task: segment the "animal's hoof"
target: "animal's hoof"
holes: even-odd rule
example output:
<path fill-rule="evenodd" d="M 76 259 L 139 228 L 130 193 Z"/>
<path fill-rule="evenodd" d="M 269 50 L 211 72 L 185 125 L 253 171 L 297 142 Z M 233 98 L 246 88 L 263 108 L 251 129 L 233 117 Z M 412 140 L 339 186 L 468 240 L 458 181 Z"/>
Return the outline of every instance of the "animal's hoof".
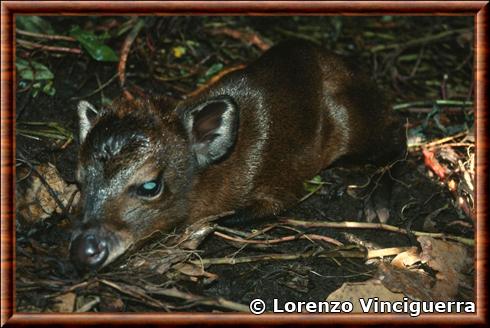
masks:
<path fill-rule="evenodd" d="M 376 202 L 369 198 L 364 205 L 364 211 L 365 217 L 367 222 L 374 222 L 387 223 L 389 219 L 390 215 L 390 211 L 388 205 L 386 201 Z"/>

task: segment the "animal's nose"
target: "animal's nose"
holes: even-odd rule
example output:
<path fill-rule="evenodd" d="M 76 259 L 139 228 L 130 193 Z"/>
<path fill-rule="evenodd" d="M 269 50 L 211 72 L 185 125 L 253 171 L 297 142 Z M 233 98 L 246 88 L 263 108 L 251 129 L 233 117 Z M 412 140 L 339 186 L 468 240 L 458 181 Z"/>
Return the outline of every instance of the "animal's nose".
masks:
<path fill-rule="evenodd" d="M 109 251 L 108 250 L 107 241 L 102 238 L 100 238 L 93 234 L 88 234 L 86 235 L 82 234 L 75 239 L 71 244 L 70 255 L 72 261 L 79 270 L 94 270 L 100 267 L 104 263 L 108 256 Z"/>

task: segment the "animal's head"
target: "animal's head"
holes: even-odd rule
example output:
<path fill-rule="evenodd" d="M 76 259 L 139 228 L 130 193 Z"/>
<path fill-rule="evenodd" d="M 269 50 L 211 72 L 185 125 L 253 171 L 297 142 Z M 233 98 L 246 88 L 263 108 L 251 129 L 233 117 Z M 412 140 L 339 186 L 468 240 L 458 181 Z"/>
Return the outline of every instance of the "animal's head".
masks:
<path fill-rule="evenodd" d="M 97 112 L 93 106 L 83 100 L 78 106 L 80 125 L 80 148 L 77 178 L 81 192 L 78 219 L 73 232 L 70 249 L 71 259 L 80 270 L 95 269 L 107 265 L 130 248 L 156 232 L 168 232 L 189 220 L 189 205 L 186 198 L 198 173 L 224 158 L 231 150 L 236 139 L 238 116 L 238 111 L 233 101 L 227 97 L 218 97 L 201 101 L 179 108 L 159 100 L 143 101 L 117 101 L 108 109 Z"/>

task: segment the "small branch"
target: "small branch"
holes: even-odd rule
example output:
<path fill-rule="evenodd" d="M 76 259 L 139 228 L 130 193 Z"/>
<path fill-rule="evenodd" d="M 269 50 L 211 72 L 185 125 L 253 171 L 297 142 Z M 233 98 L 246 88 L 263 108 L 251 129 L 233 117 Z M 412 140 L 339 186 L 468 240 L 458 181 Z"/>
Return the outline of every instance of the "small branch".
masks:
<path fill-rule="evenodd" d="M 252 239 L 251 234 L 240 230 L 234 229 L 231 228 L 218 225 L 216 225 L 215 230 L 220 231 L 224 233 L 228 233 L 229 234 L 234 235 L 247 239 Z"/>
<path fill-rule="evenodd" d="M 332 238 L 320 235 L 312 234 L 302 234 L 287 236 L 275 239 L 257 240 L 244 239 L 237 237 L 232 237 L 217 231 L 215 231 L 214 234 L 224 239 L 230 240 L 236 242 L 250 244 L 275 244 L 290 241 L 301 239 L 316 240 L 321 240 L 333 244 L 337 246 L 343 246 L 342 243 Z"/>
<path fill-rule="evenodd" d="M 96 94 L 104 89 L 112 83 L 118 76 L 118 74 L 113 75 L 110 79 L 93 91 L 86 95 L 79 97 L 73 97 L 69 99 L 71 100 L 86 99 Z"/>
<path fill-rule="evenodd" d="M 100 297 L 96 296 L 93 300 L 87 303 L 80 308 L 75 311 L 78 312 L 82 313 L 90 311 L 93 307 L 100 303 Z"/>
<path fill-rule="evenodd" d="M 404 112 L 419 114 L 417 113 L 424 114 L 429 114 L 433 112 L 435 108 L 431 107 L 409 107 L 411 108 L 406 108 L 399 110 L 402 111 L 406 111 Z M 460 114 L 464 113 L 465 108 L 461 107 L 445 107 L 444 109 L 444 113 L 453 114 Z"/>
<path fill-rule="evenodd" d="M 464 131 L 450 136 L 425 143 L 424 142 L 411 144 L 407 147 L 411 148 L 415 148 L 422 147 L 429 150 L 435 148 L 440 148 L 438 147 L 443 146 L 447 145 L 450 146 L 452 145 L 460 147 L 466 146 L 471 147 L 475 145 L 471 143 L 458 142 L 446 144 L 445 143 L 461 137 L 468 136 L 468 131 Z"/>
<path fill-rule="evenodd" d="M 473 148 L 476 146 L 472 143 L 457 142 L 453 143 L 450 143 L 434 145 L 429 148 L 434 148 L 451 147 L 464 147 Z"/>
<path fill-rule="evenodd" d="M 153 294 L 182 299 L 195 304 L 199 304 L 218 307 L 240 312 L 249 312 L 249 307 L 238 303 L 227 300 L 221 297 L 215 298 L 215 299 L 187 293 L 181 291 L 176 288 L 166 289 L 155 288 L 151 286 L 147 286 L 145 289 L 150 293 Z"/>
<path fill-rule="evenodd" d="M 474 239 L 440 233 L 430 233 L 418 231 L 409 231 L 405 229 L 394 226 L 381 223 L 353 222 L 355 221 L 334 222 L 316 221 L 307 221 L 285 218 L 281 218 L 280 222 L 291 225 L 312 228 L 319 227 L 353 229 L 376 229 L 405 234 L 412 234 L 416 236 L 429 236 L 435 238 L 454 240 L 469 246 L 474 246 Z"/>
<path fill-rule="evenodd" d="M 144 25 L 144 19 L 138 19 L 136 23 L 130 32 L 126 37 L 126 38 L 121 49 L 121 53 L 119 62 L 118 67 L 118 73 L 120 85 L 124 90 L 124 96 L 129 100 L 135 99 L 134 98 L 129 91 L 125 90 L 125 84 L 126 76 L 125 78 L 126 67 L 128 56 L 132 45 L 138 35 L 140 31 Z"/>
<path fill-rule="evenodd" d="M 261 38 L 258 34 L 250 32 L 246 32 L 229 28 L 223 27 L 225 28 L 218 28 L 208 31 L 208 33 L 214 36 L 219 35 L 225 35 L 237 40 L 244 42 L 244 43 L 253 45 L 260 49 L 261 51 L 265 51 L 269 49 L 270 45 Z"/>
<path fill-rule="evenodd" d="M 367 259 L 368 259 L 391 256 L 397 255 L 403 252 L 407 251 L 413 247 L 391 247 L 393 248 L 376 249 L 372 250 L 368 250 Z"/>
<path fill-rule="evenodd" d="M 334 258 L 338 257 L 345 258 L 366 258 L 366 253 L 358 250 L 359 249 L 338 249 L 336 250 L 319 252 L 316 250 L 303 253 L 289 254 L 271 254 L 231 258 L 226 257 L 222 258 L 215 258 L 191 260 L 190 263 L 197 265 L 207 266 L 210 265 L 231 265 L 263 261 L 269 261 L 274 260 L 278 261 L 291 260 L 295 260 L 315 257 L 324 258 Z"/>
<path fill-rule="evenodd" d="M 76 54 L 81 54 L 82 50 L 79 48 L 73 48 L 63 47 L 51 46 L 43 45 L 20 39 L 15 40 L 19 45 L 24 47 L 28 49 L 38 49 L 55 52 L 62 52 Z"/>
<path fill-rule="evenodd" d="M 199 304 L 210 306 L 214 306 L 240 312 L 249 312 L 249 307 L 235 302 L 230 301 L 220 297 L 216 298 L 215 299 L 183 292 L 175 288 L 165 289 L 147 284 L 143 287 L 139 287 L 122 283 L 118 283 L 100 278 L 98 281 L 123 293 L 131 296 L 157 308 L 162 308 L 168 311 L 171 308 L 175 308 L 177 307 L 168 305 L 148 295 L 148 294 L 161 295 L 181 299 L 196 305 Z"/>
<path fill-rule="evenodd" d="M 171 307 L 167 304 L 155 299 L 145 293 L 147 292 L 142 288 L 137 286 L 119 283 L 103 279 L 98 279 L 99 282 L 119 291 L 120 292 L 135 298 L 147 305 L 152 306 L 156 308 L 163 309 L 168 312 Z"/>
<path fill-rule="evenodd" d="M 414 46 L 441 39 L 451 36 L 454 34 L 464 33 L 470 31 L 466 28 L 462 29 L 458 29 L 449 31 L 445 31 L 438 34 L 426 36 L 419 39 L 411 40 L 401 44 L 382 45 L 376 46 L 370 49 L 371 52 L 374 53 L 385 50 L 394 49 L 405 49 Z"/>
<path fill-rule="evenodd" d="M 404 103 L 395 105 L 391 108 L 396 111 L 403 110 L 414 107 L 430 107 L 435 105 L 439 106 L 450 107 L 472 107 L 474 102 L 470 101 L 447 100 L 441 99 L 436 100 L 422 101 L 417 101 Z"/>
<path fill-rule="evenodd" d="M 454 139 L 466 136 L 468 133 L 467 131 L 463 131 L 463 132 L 458 133 L 447 137 L 430 142 L 425 144 L 424 146 L 428 148 L 438 145 L 446 143 L 446 142 L 454 140 Z"/>
<path fill-rule="evenodd" d="M 242 64 L 227 68 L 226 68 L 222 70 L 207 81 L 207 83 L 198 87 L 197 89 L 191 92 L 186 95 L 187 98 L 193 97 L 197 95 L 207 89 L 212 85 L 213 85 L 226 75 L 233 72 L 234 71 L 242 69 L 246 66 Z"/>
<path fill-rule="evenodd" d="M 78 42 L 75 38 L 67 36 L 60 35 L 56 35 L 44 34 L 26 31 L 24 30 L 16 29 L 16 33 L 17 33 L 21 35 L 28 36 L 36 38 L 40 38 L 50 40 L 57 40 L 73 42 Z"/>
<path fill-rule="evenodd" d="M 304 201 L 309 198 L 320 190 L 326 183 L 322 183 L 317 186 L 310 192 L 301 198 L 298 202 L 299 203 L 303 202 Z"/>

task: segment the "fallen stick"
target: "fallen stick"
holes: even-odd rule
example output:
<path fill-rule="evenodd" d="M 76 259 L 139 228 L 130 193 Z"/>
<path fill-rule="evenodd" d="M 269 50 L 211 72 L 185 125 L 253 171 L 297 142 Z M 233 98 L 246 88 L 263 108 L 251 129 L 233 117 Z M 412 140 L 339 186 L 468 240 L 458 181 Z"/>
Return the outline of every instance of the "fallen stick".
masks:
<path fill-rule="evenodd" d="M 318 221 L 308 221 L 286 218 L 282 218 L 279 220 L 283 223 L 291 225 L 312 228 L 319 227 L 353 229 L 377 229 L 405 234 L 409 234 L 410 233 L 416 236 L 429 236 L 435 238 L 447 239 L 456 241 L 469 246 L 474 246 L 474 239 L 451 235 L 447 235 L 443 233 L 432 233 L 417 231 L 410 231 L 406 229 L 382 223 L 355 222 L 355 221 L 332 222 Z"/>

